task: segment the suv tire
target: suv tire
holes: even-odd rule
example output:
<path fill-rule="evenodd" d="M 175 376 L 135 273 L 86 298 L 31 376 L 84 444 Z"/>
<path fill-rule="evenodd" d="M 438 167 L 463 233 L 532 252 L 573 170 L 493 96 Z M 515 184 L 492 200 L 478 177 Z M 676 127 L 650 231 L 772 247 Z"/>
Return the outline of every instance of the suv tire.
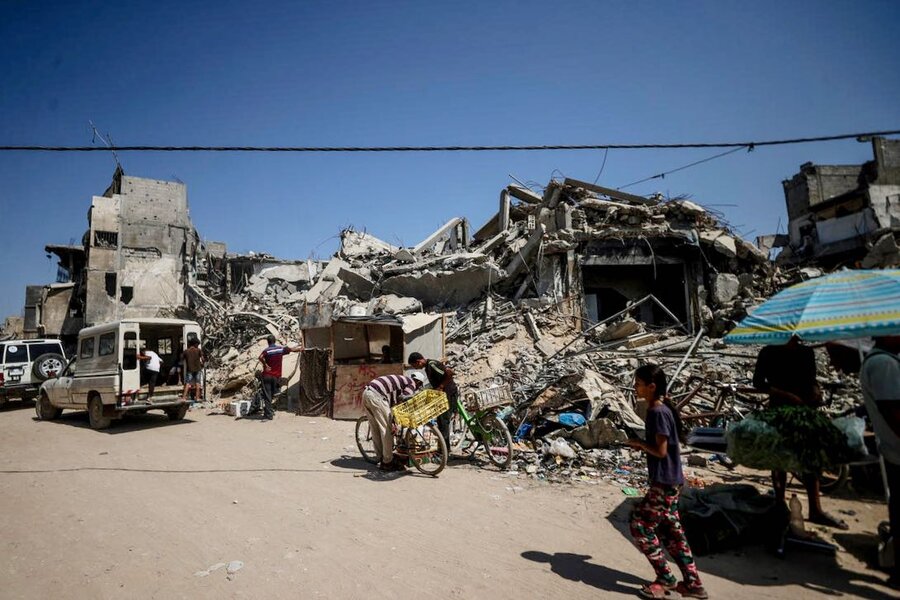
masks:
<path fill-rule="evenodd" d="M 62 414 L 62 409 L 53 407 L 48 398 L 46 392 L 41 392 L 35 403 L 35 409 L 38 419 L 44 421 L 52 420 L 57 418 Z"/>
<path fill-rule="evenodd" d="M 39 381 L 44 381 L 50 378 L 52 374 L 58 375 L 66 367 L 66 359 L 60 354 L 51 353 L 45 354 L 39 357 L 33 362 L 32 369 L 32 375 Z"/>
<path fill-rule="evenodd" d="M 111 417 L 103 417 L 103 405 L 99 396 L 95 395 L 89 399 L 88 408 L 90 427 L 95 430 L 100 430 L 108 428 L 111 423 Z"/>

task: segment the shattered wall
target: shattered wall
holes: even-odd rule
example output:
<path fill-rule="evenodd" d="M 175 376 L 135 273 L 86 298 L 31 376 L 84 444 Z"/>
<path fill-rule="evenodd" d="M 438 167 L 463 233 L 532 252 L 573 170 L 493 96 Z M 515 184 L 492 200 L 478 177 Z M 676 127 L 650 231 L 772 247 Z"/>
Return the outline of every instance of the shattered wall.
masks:
<path fill-rule="evenodd" d="M 896 238 L 900 233 L 900 141 L 876 137 L 872 141 L 874 159 L 862 165 L 815 165 L 806 162 L 790 180 L 782 181 L 789 220 L 788 229 L 789 244 L 777 258 L 783 264 L 816 263 L 827 268 L 864 262 L 867 268 L 900 264 L 900 254 L 897 249 Z"/>
<path fill-rule="evenodd" d="M 186 186 L 180 183 L 133 177 L 117 172 L 117 179 L 104 196 L 94 197 L 89 214 L 89 230 L 86 242 L 87 259 L 84 321 L 88 325 L 129 317 L 156 317 L 161 310 L 171 310 L 186 304 L 184 285 L 193 265 L 198 242 L 198 237 L 189 219 Z"/>

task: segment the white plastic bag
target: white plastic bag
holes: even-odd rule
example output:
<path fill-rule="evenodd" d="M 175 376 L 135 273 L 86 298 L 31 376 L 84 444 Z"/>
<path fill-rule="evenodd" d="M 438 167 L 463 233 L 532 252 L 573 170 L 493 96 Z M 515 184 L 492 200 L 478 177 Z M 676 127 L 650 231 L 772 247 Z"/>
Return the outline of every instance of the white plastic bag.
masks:
<path fill-rule="evenodd" d="M 848 447 L 852 450 L 858 452 L 860 456 L 864 456 L 868 455 L 868 451 L 864 441 L 865 425 L 864 419 L 854 416 L 846 416 L 838 418 L 832 420 L 832 422 L 847 438 Z"/>

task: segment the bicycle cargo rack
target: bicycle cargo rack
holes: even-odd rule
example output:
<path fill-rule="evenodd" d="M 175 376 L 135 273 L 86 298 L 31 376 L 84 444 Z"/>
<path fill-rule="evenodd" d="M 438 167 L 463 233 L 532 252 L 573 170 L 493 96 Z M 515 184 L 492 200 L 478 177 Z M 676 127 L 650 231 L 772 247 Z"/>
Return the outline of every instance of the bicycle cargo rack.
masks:
<path fill-rule="evenodd" d="M 403 427 L 418 427 L 449 410 L 448 398 L 444 392 L 430 389 L 426 389 L 419 392 L 407 401 L 397 405 L 392 408 L 395 421 Z"/>
<path fill-rule="evenodd" d="M 466 404 L 476 410 L 484 410 L 513 403 L 512 393 L 508 384 L 505 384 L 465 393 Z"/>

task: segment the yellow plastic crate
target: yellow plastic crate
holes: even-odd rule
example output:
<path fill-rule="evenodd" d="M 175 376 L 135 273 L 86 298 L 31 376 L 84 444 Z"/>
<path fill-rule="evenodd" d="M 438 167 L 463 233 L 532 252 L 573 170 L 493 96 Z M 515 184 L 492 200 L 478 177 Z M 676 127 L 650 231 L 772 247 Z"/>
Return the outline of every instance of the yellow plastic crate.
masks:
<path fill-rule="evenodd" d="M 449 409 L 448 398 L 444 392 L 430 389 L 426 389 L 419 392 L 407 401 L 397 405 L 392 410 L 395 421 L 402 427 L 418 427 L 435 418 Z"/>

